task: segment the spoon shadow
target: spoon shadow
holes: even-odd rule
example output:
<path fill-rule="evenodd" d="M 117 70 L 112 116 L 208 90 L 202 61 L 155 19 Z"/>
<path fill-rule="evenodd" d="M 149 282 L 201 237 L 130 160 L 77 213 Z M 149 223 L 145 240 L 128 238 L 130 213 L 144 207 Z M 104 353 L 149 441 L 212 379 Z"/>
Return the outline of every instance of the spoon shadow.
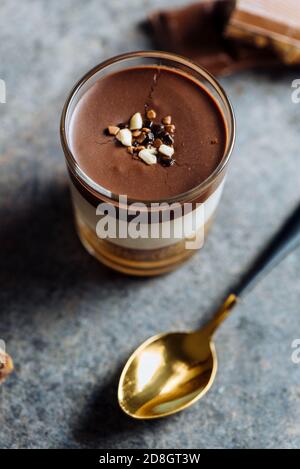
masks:
<path fill-rule="evenodd" d="M 130 434 L 140 443 L 144 433 L 151 428 L 157 429 L 166 424 L 163 420 L 144 421 L 131 419 L 121 410 L 116 399 L 119 379 L 122 368 L 121 366 L 107 382 L 95 389 L 84 409 L 81 413 L 75 424 L 73 434 L 74 438 L 82 447 L 104 449 L 110 448 L 116 441 L 116 435 L 120 438 L 126 435 L 126 440 Z"/>

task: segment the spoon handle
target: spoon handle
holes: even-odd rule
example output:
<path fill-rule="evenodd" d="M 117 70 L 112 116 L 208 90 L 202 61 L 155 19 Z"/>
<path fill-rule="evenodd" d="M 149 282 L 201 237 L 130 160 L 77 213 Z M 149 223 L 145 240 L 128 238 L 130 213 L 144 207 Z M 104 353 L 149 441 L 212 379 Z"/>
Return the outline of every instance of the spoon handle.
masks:
<path fill-rule="evenodd" d="M 300 204 L 288 218 L 276 234 L 271 239 L 267 245 L 250 266 L 249 268 L 237 284 L 231 291 L 235 296 L 241 298 L 255 287 L 257 283 L 286 257 L 293 250 L 300 245 Z"/>
<path fill-rule="evenodd" d="M 218 327 L 227 317 L 237 302 L 239 298 L 243 298 L 248 292 L 252 290 L 259 281 L 277 265 L 293 250 L 300 245 L 300 205 L 299 205 L 269 242 L 267 245 L 250 266 L 249 268 L 234 288 L 231 288 L 225 300 L 213 317 L 205 327 L 208 335 L 212 335 Z"/>

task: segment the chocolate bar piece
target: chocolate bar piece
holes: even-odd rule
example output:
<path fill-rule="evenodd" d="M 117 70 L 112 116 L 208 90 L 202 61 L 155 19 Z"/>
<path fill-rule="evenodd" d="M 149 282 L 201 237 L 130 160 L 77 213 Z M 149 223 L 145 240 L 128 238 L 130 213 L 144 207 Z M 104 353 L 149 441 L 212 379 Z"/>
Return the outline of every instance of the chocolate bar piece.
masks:
<path fill-rule="evenodd" d="M 2 384 L 7 378 L 11 373 L 13 370 L 13 362 L 10 356 L 6 353 L 0 348 L 0 384 Z"/>
<path fill-rule="evenodd" d="M 235 8 L 230 17 L 224 34 L 229 38 L 245 41 L 259 48 L 269 49 L 274 51 L 278 56 L 280 60 L 286 64 L 300 64 L 300 0 L 237 0 Z"/>
<path fill-rule="evenodd" d="M 257 47 L 224 37 L 224 31 L 235 6 L 235 0 L 205 0 L 183 8 L 154 12 L 149 19 L 150 28 L 157 48 L 174 52 L 189 57 L 215 75 L 227 75 L 242 69 L 258 66 L 264 66 L 278 63 L 278 57 L 270 49 L 258 49 Z"/>

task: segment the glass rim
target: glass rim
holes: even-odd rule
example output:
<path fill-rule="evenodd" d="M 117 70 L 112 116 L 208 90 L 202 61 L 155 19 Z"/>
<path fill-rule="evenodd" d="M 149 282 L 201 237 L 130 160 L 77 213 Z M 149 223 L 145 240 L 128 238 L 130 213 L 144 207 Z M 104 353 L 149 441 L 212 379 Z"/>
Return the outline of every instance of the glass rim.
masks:
<path fill-rule="evenodd" d="M 234 146 L 236 133 L 236 126 L 234 112 L 230 101 L 225 91 L 213 75 L 204 68 L 198 65 L 189 59 L 177 54 L 161 51 L 135 51 L 117 55 L 98 64 L 92 68 L 79 79 L 73 87 L 66 100 L 62 111 L 60 123 L 60 135 L 62 147 L 64 152 L 68 167 L 76 178 L 78 178 L 87 190 L 91 190 L 96 196 L 108 198 L 117 202 L 121 194 L 111 192 L 103 186 L 97 183 L 82 170 L 71 150 L 68 141 L 66 127 L 66 122 L 70 104 L 83 85 L 98 72 L 116 63 L 121 63 L 129 59 L 139 58 L 162 59 L 173 61 L 192 70 L 210 83 L 221 98 L 229 111 L 230 128 L 228 131 L 228 142 L 227 147 L 221 160 L 213 172 L 204 181 L 187 191 L 168 198 L 149 200 L 140 200 L 127 198 L 128 204 L 142 202 L 146 205 L 175 202 L 179 201 L 183 202 L 191 200 L 205 192 L 224 170 L 228 163 Z M 228 120 L 223 112 L 224 121 Z"/>

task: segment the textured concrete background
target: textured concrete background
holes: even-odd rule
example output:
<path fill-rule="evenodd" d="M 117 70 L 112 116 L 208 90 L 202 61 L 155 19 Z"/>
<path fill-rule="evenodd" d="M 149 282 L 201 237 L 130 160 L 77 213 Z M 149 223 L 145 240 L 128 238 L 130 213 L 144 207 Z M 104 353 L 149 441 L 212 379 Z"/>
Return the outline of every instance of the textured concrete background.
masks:
<path fill-rule="evenodd" d="M 227 288 L 238 276 L 300 198 L 299 128 L 300 106 L 291 103 L 291 80 L 297 77 L 294 73 L 248 72 L 222 80 L 232 100 L 237 115 L 238 135 L 234 159 L 216 221 L 205 248 L 185 266 L 168 276 L 145 280 L 127 278 L 103 268 L 83 250 L 74 232 L 64 161 L 58 137 L 59 116 L 64 99 L 71 86 L 86 70 L 103 59 L 126 50 L 152 48 L 137 25 L 147 12 L 159 5 L 183 4 L 189 2 L 164 0 L 91 0 L 87 1 L 3 0 L 1 5 L 0 52 L 0 77 L 7 83 L 7 104 L 0 104 L 0 145 L 0 338 L 5 340 L 15 362 L 16 372 L 1 389 L 0 447 L 53 448 L 207 448 L 300 447 L 300 366 L 291 362 L 291 342 L 300 336 L 299 307 L 300 251 L 291 254 L 237 309 L 217 333 L 216 342 L 219 358 L 219 371 L 213 388 L 199 404 L 184 412 L 168 419 L 150 423 L 131 421 L 120 412 L 116 403 L 116 384 L 120 368 L 132 350 L 147 337 L 160 331 L 195 326 L 215 307 Z"/>

